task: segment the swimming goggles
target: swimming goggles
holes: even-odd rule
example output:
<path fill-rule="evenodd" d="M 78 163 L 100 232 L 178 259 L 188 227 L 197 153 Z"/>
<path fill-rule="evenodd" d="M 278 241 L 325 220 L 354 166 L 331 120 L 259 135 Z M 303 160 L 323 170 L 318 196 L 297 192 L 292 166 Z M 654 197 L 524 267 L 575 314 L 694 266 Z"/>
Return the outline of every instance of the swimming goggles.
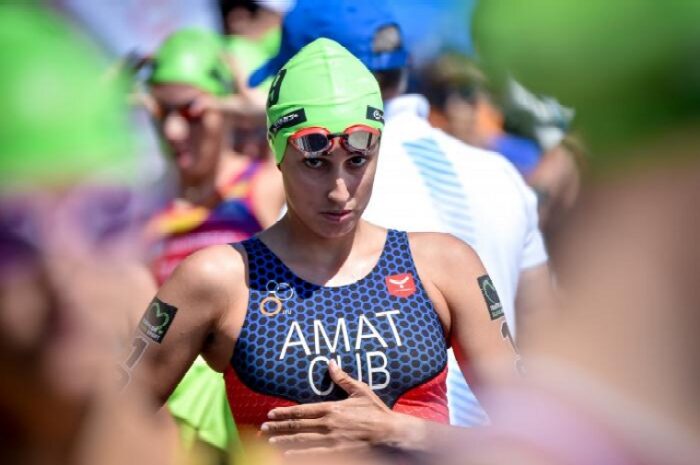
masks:
<path fill-rule="evenodd" d="M 326 129 L 321 127 L 309 127 L 298 130 L 294 134 L 290 136 L 289 140 L 293 146 L 307 157 L 316 157 L 327 154 L 333 150 L 338 139 L 342 145 L 349 153 L 357 153 L 366 155 L 377 146 L 380 139 L 381 133 L 378 129 L 361 124 L 348 127 L 345 131 L 337 133 L 332 133 Z"/>

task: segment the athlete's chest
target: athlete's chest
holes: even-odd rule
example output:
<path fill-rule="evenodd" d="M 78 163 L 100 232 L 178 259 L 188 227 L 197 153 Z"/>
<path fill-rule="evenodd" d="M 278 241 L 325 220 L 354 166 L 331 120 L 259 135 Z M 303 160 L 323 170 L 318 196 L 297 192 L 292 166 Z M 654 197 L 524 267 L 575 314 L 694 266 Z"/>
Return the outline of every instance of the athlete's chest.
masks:
<path fill-rule="evenodd" d="M 446 364 L 446 347 L 441 323 L 425 291 L 418 280 L 412 262 L 387 253 L 389 259 L 383 260 L 367 277 L 352 285 L 333 288 L 317 286 L 299 279 L 278 263 L 272 262 L 263 267 L 259 261 L 251 261 L 249 299 L 246 316 L 231 362 L 239 377 L 249 388 L 258 392 L 302 403 L 343 398 L 344 394 L 329 381 L 328 362 L 333 359 L 350 375 L 366 383 L 390 406 L 406 391 L 437 375 Z"/>
<path fill-rule="evenodd" d="M 328 363 L 332 358 L 348 373 L 367 384 L 390 405 L 406 390 L 419 384 L 438 373 L 444 366 L 445 344 L 439 320 L 424 295 L 417 294 L 412 275 L 408 273 L 396 277 L 396 287 L 358 286 L 338 290 L 298 288 L 287 283 L 270 280 L 265 290 L 251 289 L 247 315 L 238 341 L 232 362 L 240 378 L 253 389 L 300 402 L 308 402 L 341 398 L 344 394 L 331 384 L 327 374 Z"/>

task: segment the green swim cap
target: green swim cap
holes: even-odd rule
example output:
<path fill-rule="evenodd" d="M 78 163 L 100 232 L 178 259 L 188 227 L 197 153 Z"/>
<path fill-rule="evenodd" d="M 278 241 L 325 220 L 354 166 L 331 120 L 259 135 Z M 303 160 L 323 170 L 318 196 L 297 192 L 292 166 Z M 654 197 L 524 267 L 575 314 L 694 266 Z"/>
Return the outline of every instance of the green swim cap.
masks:
<path fill-rule="evenodd" d="M 281 39 L 281 32 L 279 28 L 275 28 L 266 33 L 262 38 L 255 40 L 242 36 L 229 36 L 225 39 L 227 52 L 232 55 L 247 73 L 251 73 L 266 63 L 278 53 Z M 268 91 L 274 76 L 271 76 L 266 79 L 257 87 L 266 92 Z"/>
<path fill-rule="evenodd" d="M 157 51 L 153 60 L 153 71 L 149 80 L 150 84 L 176 83 L 193 85 L 212 94 L 221 96 L 232 92 L 232 77 L 231 72 L 224 59 L 224 42 L 220 36 L 212 32 L 200 29 L 183 29 L 172 34 L 167 38 Z"/>
<path fill-rule="evenodd" d="M 132 178 L 135 159 L 127 113 L 127 87 L 124 82 L 105 78 L 106 64 L 86 38 L 81 36 L 58 16 L 40 8 L 2 4 L 0 8 L 0 60 L 3 64 L 0 82 L 0 188 L 5 190 L 29 185 L 70 183 L 83 176 L 96 174 L 96 170 L 120 180 Z"/>
<path fill-rule="evenodd" d="M 275 77 L 268 96 L 267 113 L 268 137 L 278 164 L 282 162 L 288 138 L 299 129 L 315 126 L 323 127 L 332 132 L 340 132 L 355 124 L 365 124 L 380 130 L 383 126 L 383 104 L 379 86 L 375 78 L 367 68 L 347 50 L 336 42 L 322 37 L 307 45 L 288 61 Z"/>

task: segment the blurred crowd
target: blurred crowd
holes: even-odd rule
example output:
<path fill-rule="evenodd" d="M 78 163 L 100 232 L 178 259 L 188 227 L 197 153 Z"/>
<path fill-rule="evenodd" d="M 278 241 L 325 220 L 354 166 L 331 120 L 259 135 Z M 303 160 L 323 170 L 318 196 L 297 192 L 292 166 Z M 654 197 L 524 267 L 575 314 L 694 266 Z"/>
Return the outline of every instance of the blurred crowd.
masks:
<path fill-rule="evenodd" d="M 344 1 L 289 0 L 11 1 L 0 0 L 0 245 L 0 464 L 195 464 L 302 463 L 645 464 L 700 464 L 700 337 L 700 245 L 700 157 L 700 3 L 682 0 L 625 2 L 528 0 Z M 446 381 L 452 428 L 421 439 L 421 450 L 383 445 L 354 452 L 350 448 L 319 456 L 285 455 L 258 430 L 235 423 L 224 377 L 198 356 L 162 407 L 131 377 L 141 353 L 133 336 L 150 301 L 186 257 L 206 247 L 243 241 L 276 223 L 286 210 L 285 185 L 274 150 L 269 111 L 279 90 L 278 70 L 304 46 L 318 37 L 330 37 L 352 53 L 377 77 L 386 119 L 372 199 L 363 217 L 375 224 L 403 230 L 447 232 L 470 245 L 481 258 L 501 298 L 510 333 L 502 335 L 520 348 L 525 375 L 500 385 L 467 386 L 450 351 Z"/>

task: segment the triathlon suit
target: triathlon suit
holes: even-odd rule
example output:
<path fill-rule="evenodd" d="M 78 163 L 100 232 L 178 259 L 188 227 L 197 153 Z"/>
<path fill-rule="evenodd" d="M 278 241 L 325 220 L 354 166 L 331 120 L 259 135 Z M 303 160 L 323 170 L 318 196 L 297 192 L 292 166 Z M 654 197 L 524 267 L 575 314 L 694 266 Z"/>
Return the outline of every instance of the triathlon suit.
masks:
<path fill-rule="evenodd" d="M 167 279 L 177 265 L 188 256 L 198 250 L 211 245 L 224 244 L 240 241 L 248 238 L 263 229 L 253 212 L 252 199 L 252 186 L 255 176 L 262 166 L 260 162 L 253 162 L 236 176 L 222 189 L 222 202 L 212 209 L 200 206 L 183 207 L 172 204 L 153 218 L 149 223 L 147 233 L 153 246 L 151 267 L 159 285 Z"/>
<path fill-rule="evenodd" d="M 370 385 L 374 392 L 393 410 L 444 423 L 449 422 L 446 394 L 446 338 L 438 316 L 418 277 L 405 232 L 389 230 L 379 261 L 367 276 L 352 284 L 335 287 L 326 287 L 312 284 L 298 277 L 255 236 L 242 243 L 248 255 L 249 299 L 246 316 L 229 365 L 224 374 L 231 411 L 237 424 L 258 427 L 267 419 L 267 412 L 274 407 L 342 399 L 346 394 L 331 382 L 326 368 L 331 357 L 350 375 Z"/>

